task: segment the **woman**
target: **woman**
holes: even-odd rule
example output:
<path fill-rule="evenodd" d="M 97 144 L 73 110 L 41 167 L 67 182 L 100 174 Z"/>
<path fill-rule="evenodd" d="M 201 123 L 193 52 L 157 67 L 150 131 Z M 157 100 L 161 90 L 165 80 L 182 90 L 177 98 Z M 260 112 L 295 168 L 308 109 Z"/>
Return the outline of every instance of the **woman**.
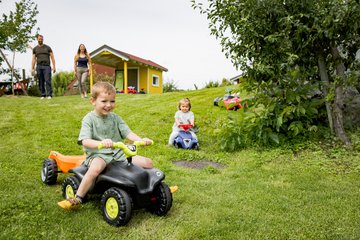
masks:
<path fill-rule="evenodd" d="M 89 67 L 91 63 L 90 55 L 88 53 L 84 44 L 80 44 L 77 53 L 74 58 L 74 76 L 77 78 L 78 82 L 78 86 L 81 97 L 82 98 L 87 97 L 86 81 L 89 73 Z"/>

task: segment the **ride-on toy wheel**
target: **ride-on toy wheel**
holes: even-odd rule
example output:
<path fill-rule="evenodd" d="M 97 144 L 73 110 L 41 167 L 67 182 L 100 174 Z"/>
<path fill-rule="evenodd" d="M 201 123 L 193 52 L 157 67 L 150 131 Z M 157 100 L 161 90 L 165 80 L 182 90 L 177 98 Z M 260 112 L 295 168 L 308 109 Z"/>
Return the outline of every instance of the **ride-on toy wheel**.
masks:
<path fill-rule="evenodd" d="M 101 199 L 101 206 L 103 217 L 108 224 L 116 226 L 121 226 L 126 225 L 129 221 L 131 217 L 132 211 L 132 201 L 130 196 L 124 191 L 116 187 L 112 187 L 106 191 L 103 195 Z"/>
<path fill-rule="evenodd" d="M 41 174 L 41 178 L 43 183 L 50 185 L 56 184 L 58 172 L 57 174 L 57 172 L 58 170 L 56 162 L 52 159 L 48 159 L 50 158 L 44 160 L 42 169 Z"/>
<path fill-rule="evenodd" d="M 168 186 L 163 182 L 162 182 L 153 190 L 153 195 L 150 199 L 151 203 L 147 208 L 150 212 L 155 214 L 159 216 L 162 216 L 166 214 L 170 209 L 172 205 L 172 194 Z"/>
<path fill-rule="evenodd" d="M 76 196 L 76 193 L 78 189 L 80 184 L 78 179 L 74 176 L 70 176 L 65 179 L 62 185 L 62 189 L 63 197 L 66 199 L 68 199 Z"/>
<path fill-rule="evenodd" d="M 195 150 L 199 151 L 200 149 L 199 144 L 196 144 L 194 148 Z"/>

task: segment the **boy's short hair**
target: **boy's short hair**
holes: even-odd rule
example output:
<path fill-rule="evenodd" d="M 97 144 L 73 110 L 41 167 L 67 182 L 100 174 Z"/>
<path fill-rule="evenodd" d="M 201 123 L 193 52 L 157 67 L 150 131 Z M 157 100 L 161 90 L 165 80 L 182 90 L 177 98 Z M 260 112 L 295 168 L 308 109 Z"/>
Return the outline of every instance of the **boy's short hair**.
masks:
<path fill-rule="evenodd" d="M 189 108 L 190 111 L 191 107 L 191 103 L 189 98 L 184 98 L 180 99 L 178 106 L 178 109 L 181 110 L 181 104 L 188 104 Z"/>
<path fill-rule="evenodd" d="M 97 98 L 101 92 L 104 92 L 108 94 L 116 94 L 116 90 L 114 86 L 108 82 L 98 82 L 93 85 L 91 96 L 93 99 L 97 99 Z"/>

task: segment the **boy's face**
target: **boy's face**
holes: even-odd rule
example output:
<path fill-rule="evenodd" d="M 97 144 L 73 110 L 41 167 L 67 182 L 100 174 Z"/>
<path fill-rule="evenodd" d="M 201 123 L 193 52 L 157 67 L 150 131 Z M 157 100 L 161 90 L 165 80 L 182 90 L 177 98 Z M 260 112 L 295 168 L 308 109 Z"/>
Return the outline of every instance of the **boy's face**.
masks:
<path fill-rule="evenodd" d="M 96 99 L 91 98 L 91 102 L 94 107 L 94 109 L 95 113 L 99 116 L 103 116 L 107 115 L 111 112 L 112 112 L 115 106 L 115 93 L 113 93 L 101 92 Z"/>
<path fill-rule="evenodd" d="M 189 104 L 187 103 L 182 103 L 180 106 L 180 110 L 183 112 L 188 112 L 189 110 Z"/>

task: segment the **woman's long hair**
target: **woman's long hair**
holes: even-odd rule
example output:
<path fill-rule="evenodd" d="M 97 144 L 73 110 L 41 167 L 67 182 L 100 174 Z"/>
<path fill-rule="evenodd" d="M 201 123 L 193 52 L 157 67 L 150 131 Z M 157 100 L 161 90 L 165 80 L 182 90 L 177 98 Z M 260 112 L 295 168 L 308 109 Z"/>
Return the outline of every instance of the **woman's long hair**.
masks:
<path fill-rule="evenodd" d="M 76 57 L 76 61 L 79 59 L 81 50 L 80 49 L 81 45 L 83 45 L 85 49 L 84 50 L 85 57 L 88 59 L 90 59 L 90 57 L 84 44 L 80 44 L 77 51 Z"/>

